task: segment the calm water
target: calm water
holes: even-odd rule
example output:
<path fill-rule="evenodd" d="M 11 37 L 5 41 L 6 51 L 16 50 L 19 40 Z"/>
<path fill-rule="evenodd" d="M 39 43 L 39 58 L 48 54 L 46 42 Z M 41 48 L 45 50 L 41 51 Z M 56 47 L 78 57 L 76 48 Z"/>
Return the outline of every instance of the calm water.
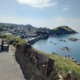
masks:
<path fill-rule="evenodd" d="M 63 37 L 65 36 L 57 37 L 50 37 L 46 40 L 40 40 L 34 44 L 32 46 L 37 49 L 50 54 L 53 52 L 54 52 L 61 56 L 69 55 L 73 58 L 74 58 L 78 61 L 80 62 L 80 34 L 73 34 L 75 35 L 70 35 Z M 67 39 L 71 37 L 73 37 L 79 39 L 76 41 L 70 41 Z M 70 49 L 70 51 L 64 50 L 61 49 L 64 47 L 69 47 Z M 62 41 L 59 40 L 61 39 L 66 40 L 66 42 Z M 55 45 L 55 43 L 56 43 L 56 44 Z"/>

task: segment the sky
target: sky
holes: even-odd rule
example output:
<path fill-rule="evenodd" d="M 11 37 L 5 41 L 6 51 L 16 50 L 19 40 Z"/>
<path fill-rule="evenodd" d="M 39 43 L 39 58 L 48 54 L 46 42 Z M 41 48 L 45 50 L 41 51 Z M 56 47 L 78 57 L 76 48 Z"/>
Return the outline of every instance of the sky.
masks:
<path fill-rule="evenodd" d="M 65 25 L 69 26 L 74 29 L 80 31 L 80 0 L 0 0 L 0 22 L 8 23 L 23 24 L 30 24 L 36 27 L 41 27 L 54 28 L 60 26 Z"/>

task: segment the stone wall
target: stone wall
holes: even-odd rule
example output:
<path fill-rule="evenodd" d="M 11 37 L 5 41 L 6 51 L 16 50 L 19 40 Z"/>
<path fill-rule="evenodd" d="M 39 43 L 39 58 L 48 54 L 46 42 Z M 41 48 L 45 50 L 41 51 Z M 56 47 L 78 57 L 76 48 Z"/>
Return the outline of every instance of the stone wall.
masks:
<path fill-rule="evenodd" d="M 30 46 L 32 45 L 26 44 L 22 45 L 18 45 L 16 48 L 16 54 L 15 55 L 16 59 L 20 65 L 24 74 L 24 75 L 26 79 L 27 80 L 80 80 L 80 76 L 76 75 L 76 73 L 75 72 L 69 73 L 67 73 L 61 72 L 55 69 L 54 66 L 55 61 L 54 60 L 49 58 L 35 50 Z"/>
<path fill-rule="evenodd" d="M 50 59 L 44 55 L 39 53 L 39 52 L 33 50 L 30 45 L 26 44 L 25 44 L 21 46 L 19 44 L 16 49 L 16 55 L 15 53 L 16 59 L 20 65 L 22 69 L 26 79 L 28 78 L 30 80 L 58 80 L 58 75 L 55 69 L 54 68 L 54 60 Z"/>

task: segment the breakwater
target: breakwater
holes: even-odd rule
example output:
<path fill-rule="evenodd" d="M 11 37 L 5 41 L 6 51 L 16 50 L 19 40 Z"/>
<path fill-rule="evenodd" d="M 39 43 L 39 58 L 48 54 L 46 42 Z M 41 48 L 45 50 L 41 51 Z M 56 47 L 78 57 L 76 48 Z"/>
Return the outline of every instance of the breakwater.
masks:
<path fill-rule="evenodd" d="M 38 41 L 42 39 L 48 39 L 49 36 L 47 35 L 43 36 L 41 36 L 36 38 L 29 41 L 27 42 L 31 45 Z"/>
<path fill-rule="evenodd" d="M 27 42 L 32 45 L 33 44 L 38 41 L 41 40 L 41 37 L 38 37 L 29 41 Z"/>

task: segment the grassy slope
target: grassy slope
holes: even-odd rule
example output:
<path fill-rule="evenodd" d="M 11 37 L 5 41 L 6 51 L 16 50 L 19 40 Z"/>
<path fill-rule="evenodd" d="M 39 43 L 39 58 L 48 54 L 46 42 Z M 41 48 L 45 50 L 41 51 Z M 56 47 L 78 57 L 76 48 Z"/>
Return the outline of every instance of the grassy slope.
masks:
<path fill-rule="evenodd" d="M 49 54 L 47 54 L 47 56 L 55 60 L 55 67 L 59 68 L 57 69 L 59 70 L 66 71 L 64 72 L 74 71 L 78 74 L 80 75 L 80 66 L 76 64 L 76 63 L 71 61 L 68 59 L 61 57 L 57 55 Z"/>
<path fill-rule="evenodd" d="M 54 61 L 55 59 L 55 65 L 56 69 L 66 72 L 66 73 L 70 71 L 73 71 L 79 75 L 80 75 L 80 66 L 78 65 L 74 62 L 73 62 L 69 59 L 67 59 L 63 57 L 53 54 L 48 54 L 41 51 L 39 51 L 33 48 L 33 50 L 37 51 L 42 54 L 46 55 L 48 57 L 53 59 Z"/>
<path fill-rule="evenodd" d="M 0 34 L 0 38 L 6 38 L 9 42 L 11 44 L 14 46 L 18 46 L 17 45 L 26 43 L 26 41 L 22 39 L 15 36 L 9 35 L 4 35 Z"/>
<path fill-rule="evenodd" d="M 52 29 L 55 30 L 59 30 L 57 29 L 61 28 L 65 30 L 71 32 L 72 31 L 76 32 L 75 31 L 67 26 L 62 26 Z"/>

